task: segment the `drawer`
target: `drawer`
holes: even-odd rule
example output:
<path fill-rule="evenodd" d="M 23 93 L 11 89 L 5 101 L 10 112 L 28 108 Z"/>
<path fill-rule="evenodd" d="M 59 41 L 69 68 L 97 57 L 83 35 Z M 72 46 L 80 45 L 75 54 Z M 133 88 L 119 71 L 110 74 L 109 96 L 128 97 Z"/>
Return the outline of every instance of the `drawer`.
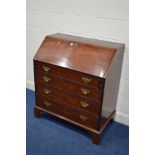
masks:
<path fill-rule="evenodd" d="M 79 72 L 75 71 L 65 68 L 60 67 L 53 65 L 37 61 L 34 61 L 34 65 L 35 69 L 39 70 L 45 73 L 47 73 L 63 78 L 68 79 L 73 81 L 87 86 L 94 87 L 100 89 L 98 88 L 103 88 L 103 85 L 104 83 L 102 79 L 94 76 L 89 75 Z"/>
<path fill-rule="evenodd" d="M 73 107 L 81 109 L 89 113 L 91 113 L 95 115 L 99 115 L 100 113 L 100 108 L 101 104 L 97 102 L 95 102 L 89 99 L 80 97 L 73 96 L 68 93 L 62 91 L 54 88 L 50 88 L 44 85 L 36 85 L 36 92 L 37 94 L 41 94 L 47 98 L 48 100 L 56 102 L 64 103 L 70 105 L 68 106 L 73 106 Z M 46 90 L 51 90 L 51 92 L 47 93 L 49 92 Z"/>
<path fill-rule="evenodd" d="M 53 87 L 59 88 L 69 92 L 77 94 L 81 96 L 90 98 L 94 100 L 100 101 L 101 99 L 101 93 L 103 93 L 99 90 L 91 87 L 80 85 L 76 83 L 71 82 L 65 79 L 59 78 L 46 73 L 47 74 L 38 71 L 34 73 L 36 74 L 35 75 L 36 79 L 35 78 L 36 83 L 39 83 L 48 84 L 48 86 Z"/>
<path fill-rule="evenodd" d="M 37 96 L 36 100 L 37 102 L 37 106 L 54 113 L 70 119 L 86 126 L 96 129 L 98 128 L 99 117 L 96 117 L 80 110 L 78 110 L 64 104 L 55 102 L 53 101 L 49 101 L 48 99 L 41 96 Z"/>

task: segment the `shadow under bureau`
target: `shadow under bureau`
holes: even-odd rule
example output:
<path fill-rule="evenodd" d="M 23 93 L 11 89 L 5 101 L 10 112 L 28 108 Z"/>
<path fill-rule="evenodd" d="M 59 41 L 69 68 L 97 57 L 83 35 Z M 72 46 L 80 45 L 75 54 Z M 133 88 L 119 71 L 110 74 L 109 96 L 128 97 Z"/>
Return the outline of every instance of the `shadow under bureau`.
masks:
<path fill-rule="evenodd" d="M 93 141 L 97 145 L 100 141 L 100 139 L 104 129 L 108 124 L 114 118 L 119 87 L 120 76 L 124 50 L 124 44 L 115 43 L 96 40 L 72 36 L 58 33 L 53 35 L 46 36 L 36 54 L 33 59 L 34 63 L 34 75 L 35 85 L 36 105 L 34 108 L 34 113 L 36 117 L 39 117 L 41 112 L 44 112 L 68 122 L 78 126 L 88 131 L 92 135 Z"/>

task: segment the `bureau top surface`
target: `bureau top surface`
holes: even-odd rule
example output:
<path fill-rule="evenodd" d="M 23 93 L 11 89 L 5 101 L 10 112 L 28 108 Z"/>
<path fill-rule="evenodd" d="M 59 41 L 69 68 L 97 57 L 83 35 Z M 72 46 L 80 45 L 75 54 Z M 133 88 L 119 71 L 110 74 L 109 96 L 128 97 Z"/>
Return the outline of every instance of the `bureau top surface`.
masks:
<path fill-rule="evenodd" d="M 53 34 L 55 35 L 46 36 L 34 58 L 34 60 L 36 60 L 54 65 L 70 69 L 95 76 L 103 78 L 105 75 L 111 62 L 114 55 L 117 49 L 119 44 L 114 44 L 107 42 L 90 39 L 83 38 L 71 36 L 70 35 L 58 34 Z"/>

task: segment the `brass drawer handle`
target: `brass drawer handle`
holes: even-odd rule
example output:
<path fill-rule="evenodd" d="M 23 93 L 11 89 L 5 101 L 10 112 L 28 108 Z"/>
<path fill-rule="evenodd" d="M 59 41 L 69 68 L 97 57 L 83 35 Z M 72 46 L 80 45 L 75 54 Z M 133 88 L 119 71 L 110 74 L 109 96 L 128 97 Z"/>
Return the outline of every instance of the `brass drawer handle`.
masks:
<path fill-rule="evenodd" d="M 89 104 L 83 101 L 80 101 L 81 106 L 85 108 L 89 106 Z"/>
<path fill-rule="evenodd" d="M 92 80 L 89 78 L 85 77 L 81 77 L 82 81 L 86 84 L 91 82 Z"/>
<path fill-rule="evenodd" d="M 49 82 L 51 79 L 51 78 L 44 76 L 43 77 L 43 78 L 45 82 Z"/>
<path fill-rule="evenodd" d="M 50 68 L 46 66 L 43 66 L 43 70 L 47 72 L 51 69 Z"/>
<path fill-rule="evenodd" d="M 86 121 L 88 118 L 87 117 L 83 115 L 79 115 L 79 116 L 82 121 Z"/>
<path fill-rule="evenodd" d="M 81 88 L 81 92 L 85 95 L 86 95 L 90 93 L 90 90 L 83 88 Z"/>
<path fill-rule="evenodd" d="M 44 101 L 44 105 L 45 103 L 46 107 L 49 107 L 53 104 L 46 101 Z"/>
<path fill-rule="evenodd" d="M 49 89 L 44 89 L 44 93 L 47 94 L 51 93 L 51 90 Z"/>

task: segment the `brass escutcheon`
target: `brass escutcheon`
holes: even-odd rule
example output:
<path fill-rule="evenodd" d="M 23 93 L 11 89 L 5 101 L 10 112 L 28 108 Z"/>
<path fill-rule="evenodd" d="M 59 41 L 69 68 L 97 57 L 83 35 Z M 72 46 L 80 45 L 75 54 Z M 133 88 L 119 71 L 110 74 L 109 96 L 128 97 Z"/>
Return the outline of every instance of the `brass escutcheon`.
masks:
<path fill-rule="evenodd" d="M 85 95 L 86 95 L 90 93 L 90 90 L 83 88 L 81 88 L 81 92 Z"/>
<path fill-rule="evenodd" d="M 86 121 L 88 118 L 87 117 L 83 115 L 79 115 L 79 116 L 82 121 Z"/>
<path fill-rule="evenodd" d="M 43 77 L 43 78 L 45 82 L 49 82 L 51 79 L 51 78 L 44 76 Z"/>
<path fill-rule="evenodd" d="M 83 101 L 80 101 L 81 106 L 85 108 L 89 106 L 89 104 Z"/>
<path fill-rule="evenodd" d="M 50 68 L 46 66 L 43 66 L 43 70 L 47 72 L 51 69 Z"/>
<path fill-rule="evenodd" d="M 85 77 L 81 77 L 82 81 L 86 84 L 91 82 L 92 80 L 89 78 Z"/>
<path fill-rule="evenodd" d="M 46 101 L 44 101 L 44 104 L 47 106 L 45 107 L 50 107 L 52 104 Z"/>
<path fill-rule="evenodd" d="M 44 89 L 44 93 L 47 94 L 51 93 L 51 90 L 49 89 Z"/>

